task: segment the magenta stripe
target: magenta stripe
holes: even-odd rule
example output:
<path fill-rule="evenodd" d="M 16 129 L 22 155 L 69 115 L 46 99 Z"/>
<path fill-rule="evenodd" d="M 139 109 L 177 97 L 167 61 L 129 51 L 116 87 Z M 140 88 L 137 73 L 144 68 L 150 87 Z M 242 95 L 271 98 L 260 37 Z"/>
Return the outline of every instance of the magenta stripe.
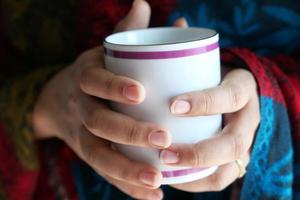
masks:
<path fill-rule="evenodd" d="M 190 56 L 197 55 L 209 52 L 219 47 L 218 43 L 217 42 L 206 46 L 189 49 L 177 50 L 171 51 L 167 51 L 147 52 L 138 52 L 118 51 L 109 49 L 105 49 L 106 51 L 106 55 L 110 56 L 111 57 L 127 59 L 160 59 L 177 58 Z"/>
<path fill-rule="evenodd" d="M 188 169 L 177 170 L 171 171 L 163 171 L 161 172 L 164 178 L 169 178 L 174 177 L 183 176 L 195 173 L 206 170 L 207 169 L 209 168 L 190 168 Z"/>

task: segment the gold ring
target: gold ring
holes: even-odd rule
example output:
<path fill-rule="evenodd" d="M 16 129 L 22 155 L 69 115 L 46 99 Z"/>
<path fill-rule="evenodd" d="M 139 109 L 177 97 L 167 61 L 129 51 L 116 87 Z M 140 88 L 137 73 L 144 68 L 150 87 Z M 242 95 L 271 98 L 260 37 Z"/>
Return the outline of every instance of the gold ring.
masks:
<path fill-rule="evenodd" d="M 235 162 L 237 165 L 239 169 L 239 174 L 238 178 L 242 178 L 245 174 L 246 173 L 246 169 L 244 165 L 243 166 L 243 162 L 239 159 L 238 159 L 236 160 L 235 161 Z"/>

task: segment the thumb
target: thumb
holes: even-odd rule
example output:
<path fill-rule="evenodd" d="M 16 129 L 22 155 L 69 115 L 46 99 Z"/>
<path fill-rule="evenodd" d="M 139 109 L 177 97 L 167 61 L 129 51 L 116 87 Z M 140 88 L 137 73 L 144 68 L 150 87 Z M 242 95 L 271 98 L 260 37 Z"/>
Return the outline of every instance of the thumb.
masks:
<path fill-rule="evenodd" d="M 149 4 L 144 0 L 135 0 L 132 5 L 132 7 L 131 9 L 125 18 L 118 23 L 115 29 L 115 32 L 125 31 L 127 30 L 134 29 L 138 29 L 147 28 L 149 24 L 151 13 L 151 9 Z"/>

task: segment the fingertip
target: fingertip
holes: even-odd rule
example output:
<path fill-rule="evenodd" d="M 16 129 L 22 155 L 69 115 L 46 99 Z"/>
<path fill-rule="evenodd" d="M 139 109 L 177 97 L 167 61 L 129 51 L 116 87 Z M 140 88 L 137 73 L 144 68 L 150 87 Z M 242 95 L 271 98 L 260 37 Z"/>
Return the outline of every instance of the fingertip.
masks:
<path fill-rule="evenodd" d="M 123 31 L 134 29 L 139 29 L 148 27 L 150 20 L 151 12 L 151 8 L 149 4 L 144 0 L 135 0 L 133 3 L 131 8 L 129 12 L 125 17 L 125 18 L 118 23 L 114 31 L 114 32 L 118 32 Z"/>
<path fill-rule="evenodd" d="M 152 191 L 151 192 L 145 195 L 144 193 L 144 196 L 145 200 L 159 200 L 163 199 L 163 195 L 161 193 Z"/>
<path fill-rule="evenodd" d="M 142 11 L 146 12 L 146 14 L 150 14 L 151 12 L 151 8 L 148 2 L 144 0 L 134 0 L 133 7 L 133 8 L 137 8 L 136 7 Z"/>
<path fill-rule="evenodd" d="M 174 22 L 174 25 L 175 27 L 186 28 L 188 27 L 188 23 L 186 19 L 183 17 L 179 18 Z"/>
<path fill-rule="evenodd" d="M 156 175 L 154 180 L 156 181 L 154 181 L 155 185 L 154 183 L 154 188 L 152 189 L 159 189 L 163 181 L 163 177 L 161 171 L 159 169 L 155 168 L 153 168 L 154 171 Z"/>
<path fill-rule="evenodd" d="M 161 189 L 156 189 L 156 190 L 147 195 L 146 199 L 149 200 L 147 199 L 152 200 L 162 200 L 163 198 L 163 193 Z"/>
<path fill-rule="evenodd" d="M 163 177 L 161 172 L 159 170 L 156 177 L 156 189 L 158 189 L 161 185 L 163 181 Z"/>
<path fill-rule="evenodd" d="M 133 8 L 137 6 L 141 6 L 150 8 L 150 6 L 147 1 L 143 0 L 134 0 L 132 6 Z"/>
<path fill-rule="evenodd" d="M 166 131 L 166 136 L 167 140 L 166 144 L 164 148 L 166 148 L 170 147 L 172 143 L 172 138 L 173 140 L 172 135 L 169 131 Z"/>
<path fill-rule="evenodd" d="M 159 199 L 163 199 L 164 195 L 163 191 L 161 189 L 157 189 L 157 195 Z"/>
<path fill-rule="evenodd" d="M 158 189 L 162 183 L 162 174 L 157 170 L 148 170 L 150 171 L 145 171 L 141 173 L 140 172 L 139 178 L 142 184 L 147 187 L 153 189 Z"/>
<path fill-rule="evenodd" d="M 162 200 L 164 198 L 164 194 L 162 190 L 160 190 L 159 197 L 160 200 Z"/>
<path fill-rule="evenodd" d="M 144 87 L 145 86 L 140 85 L 139 88 L 139 95 L 140 93 L 139 103 L 141 103 L 145 100 L 146 96 L 146 91 Z"/>
<path fill-rule="evenodd" d="M 138 26 L 136 27 L 130 27 L 133 28 L 145 28 L 148 26 L 150 18 L 151 12 L 151 8 L 148 2 L 144 0 L 135 0 L 132 5 L 132 7 L 128 15 L 129 18 L 138 18 L 134 26 Z"/>

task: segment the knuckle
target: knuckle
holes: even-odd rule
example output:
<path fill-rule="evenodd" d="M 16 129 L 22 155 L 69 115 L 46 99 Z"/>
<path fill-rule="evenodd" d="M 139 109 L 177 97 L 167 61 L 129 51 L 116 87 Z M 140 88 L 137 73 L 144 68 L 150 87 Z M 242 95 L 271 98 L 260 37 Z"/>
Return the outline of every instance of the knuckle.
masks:
<path fill-rule="evenodd" d="M 112 98 L 117 93 L 121 94 L 122 92 L 122 86 L 121 88 L 118 80 L 118 77 L 117 76 L 113 76 L 109 78 L 105 81 L 104 85 L 105 89 L 105 92 L 108 97 L 108 98 Z"/>
<path fill-rule="evenodd" d="M 226 182 L 225 181 L 225 180 L 222 175 L 218 174 L 214 175 L 212 175 L 210 181 L 210 186 L 209 190 L 212 191 L 216 191 L 216 192 L 224 190 L 227 186 Z"/>
<path fill-rule="evenodd" d="M 139 128 L 136 122 L 132 122 L 131 125 L 128 126 L 127 133 L 126 142 L 129 144 L 134 144 L 136 143 L 136 139 L 139 131 Z"/>
<path fill-rule="evenodd" d="M 229 93 L 231 101 L 231 104 L 233 108 L 238 108 L 240 104 L 241 96 L 240 90 L 239 92 L 237 88 L 236 90 L 236 87 L 230 87 L 229 89 Z"/>
<path fill-rule="evenodd" d="M 67 96 L 67 106 L 72 109 L 72 107 L 73 109 L 76 104 L 77 106 L 78 101 L 78 97 L 76 95 L 72 94 L 71 94 Z"/>
<path fill-rule="evenodd" d="M 80 147 L 83 154 L 84 160 L 92 166 L 96 166 L 96 160 L 98 159 L 98 155 L 96 155 L 95 150 L 95 148 L 91 146 L 83 145 L 81 142 L 81 147 Z"/>
<path fill-rule="evenodd" d="M 261 121 L 260 107 L 259 103 L 259 99 L 257 97 L 255 100 L 255 104 L 256 110 L 255 114 L 253 118 L 254 118 L 254 122 L 257 127 Z"/>
<path fill-rule="evenodd" d="M 233 149 L 234 155 L 234 159 L 240 159 L 247 151 L 247 147 L 245 142 L 243 138 L 240 135 L 239 137 L 235 136 L 236 137 L 233 137 L 232 141 L 232 145 L 231 145 Z"/>
<path fill-rule="evenodd" d="M 210 94 L 204 93 L 201 96 L 200 101 L 197 101 L 197 103 L 194 111 L 202 111 L 204 115 L 207 114 L 209 114 L 210 109 L 213 103 L 213 98 Z"/>
<path fill-rule="evenodd" d="M 79 146 L 79 147 L 83 145 L 79 144 L 81 143 L 80 136 L 81 135 L 79 131 L 78 133 L 78 127 L 74 128 L 71 128 L 69 134 L 59 134 L 58 137 L 60 139 L 70 146 L 71 148 L 75 148 Z M 81 129 L 80 127 L 79 129 Z"/>
<path fill-rule="evenodd" d="M 257 114 L 255 118 L 256 120 L 255 119 L 255 124 L 258 126 L 259 125 L 261 121 L 261 117 L 259 112 L 257 112 Z"/>
<path fill-rule="evenodd" d="M 93 49 L 89 49 L 83 52 L 80 56 L 81 59 L 89 60 L 93 60 L 94 58 L 97 54 L 96 48 L 91 48 Z"/>
<path fill-rule="evenodd" d="M 111 93 L 112 90 L 114 85 L 114 79 L 115 78 L 112 77 L 108 78 L 105 82 L 105 87 L 106 91 L 108 94 Z"/>
<path fill-rule="evenodd" d="M 246 91 L 242 89 L 241 86 L 233 85 L 228 88 L 229 99 L 231 99 L 231 106 L 235 109 L 239 109 L 241 108 L 245 98 L 245 92 L 243 91 Z"/>
<path fill-rule="evenodd" d="M 258 128 L 260 123 L 261 123 L 261 117 L 259 111 L 257 114 L 256 112 L 253 116 L 251 122 L 251 126 L 252 124 L 254 134 L 255 134 Z"/>
<path fill-rule="evenodd" d="M 245 74 L 245 79 L 250 81 L 251 84 L 255 83 L 254 84 L 256 83 L 254 75 L 249 71 L 247 70 L 243 70 L 244 76 Z"/>
<path fill-rule="evenodd" d="M 87 50 L 85 51 L 80 54 L 78 59 L 86 59 L 89 55 L 91 52 L 91 50 Z"/>
<path fill-rule="evenodd" d="M 79 77 L 79 84 L 81 89 L 85 91 L 87 91 L 89 87 L 89 75 L 90 77 L 89 72 L 88 70 L 82 70 Z"/>
<path fill-rule="evenodd" d="M 97 111 L 93 110 L 95 111 L 91 111 L 88 113 L 92 113 L 91 114 L 87 116 L 85 120 L 85 124 L 88 130 L 92 131 L 92 132 L 97 129 L 99 129 L 99 127 L 101 120 L 102 116 L 101 112 Z"/>
<path fill-rule="evenodd" d="M 138 190 L 134 189 L 128 189 L 126 193 L 130 196 L 137 199 L 141 199 L 145 196 Z"/>
<path fill-rule="evenodd" d="M 133 179 L 131 174 L 131 170 L 130 170 L 127 168 L 121 168 L 123 169 L 119 170 L 119 174 L 118 175 L 119 179 L 124 180 L 127 182 L 132 182 L 133 180 L 131 179 Z"/>
<path fill-rule="evenodd" d="M 203 158 L 205 157 L 199 155 L 199 150 L 200 150 L 197 145 L 194 145 L 192 149 L 192 153 L 191 151 L 192 155 L 191 164 L 193 167 L 197 167 L 201 166 L 204 162 Z"/>

